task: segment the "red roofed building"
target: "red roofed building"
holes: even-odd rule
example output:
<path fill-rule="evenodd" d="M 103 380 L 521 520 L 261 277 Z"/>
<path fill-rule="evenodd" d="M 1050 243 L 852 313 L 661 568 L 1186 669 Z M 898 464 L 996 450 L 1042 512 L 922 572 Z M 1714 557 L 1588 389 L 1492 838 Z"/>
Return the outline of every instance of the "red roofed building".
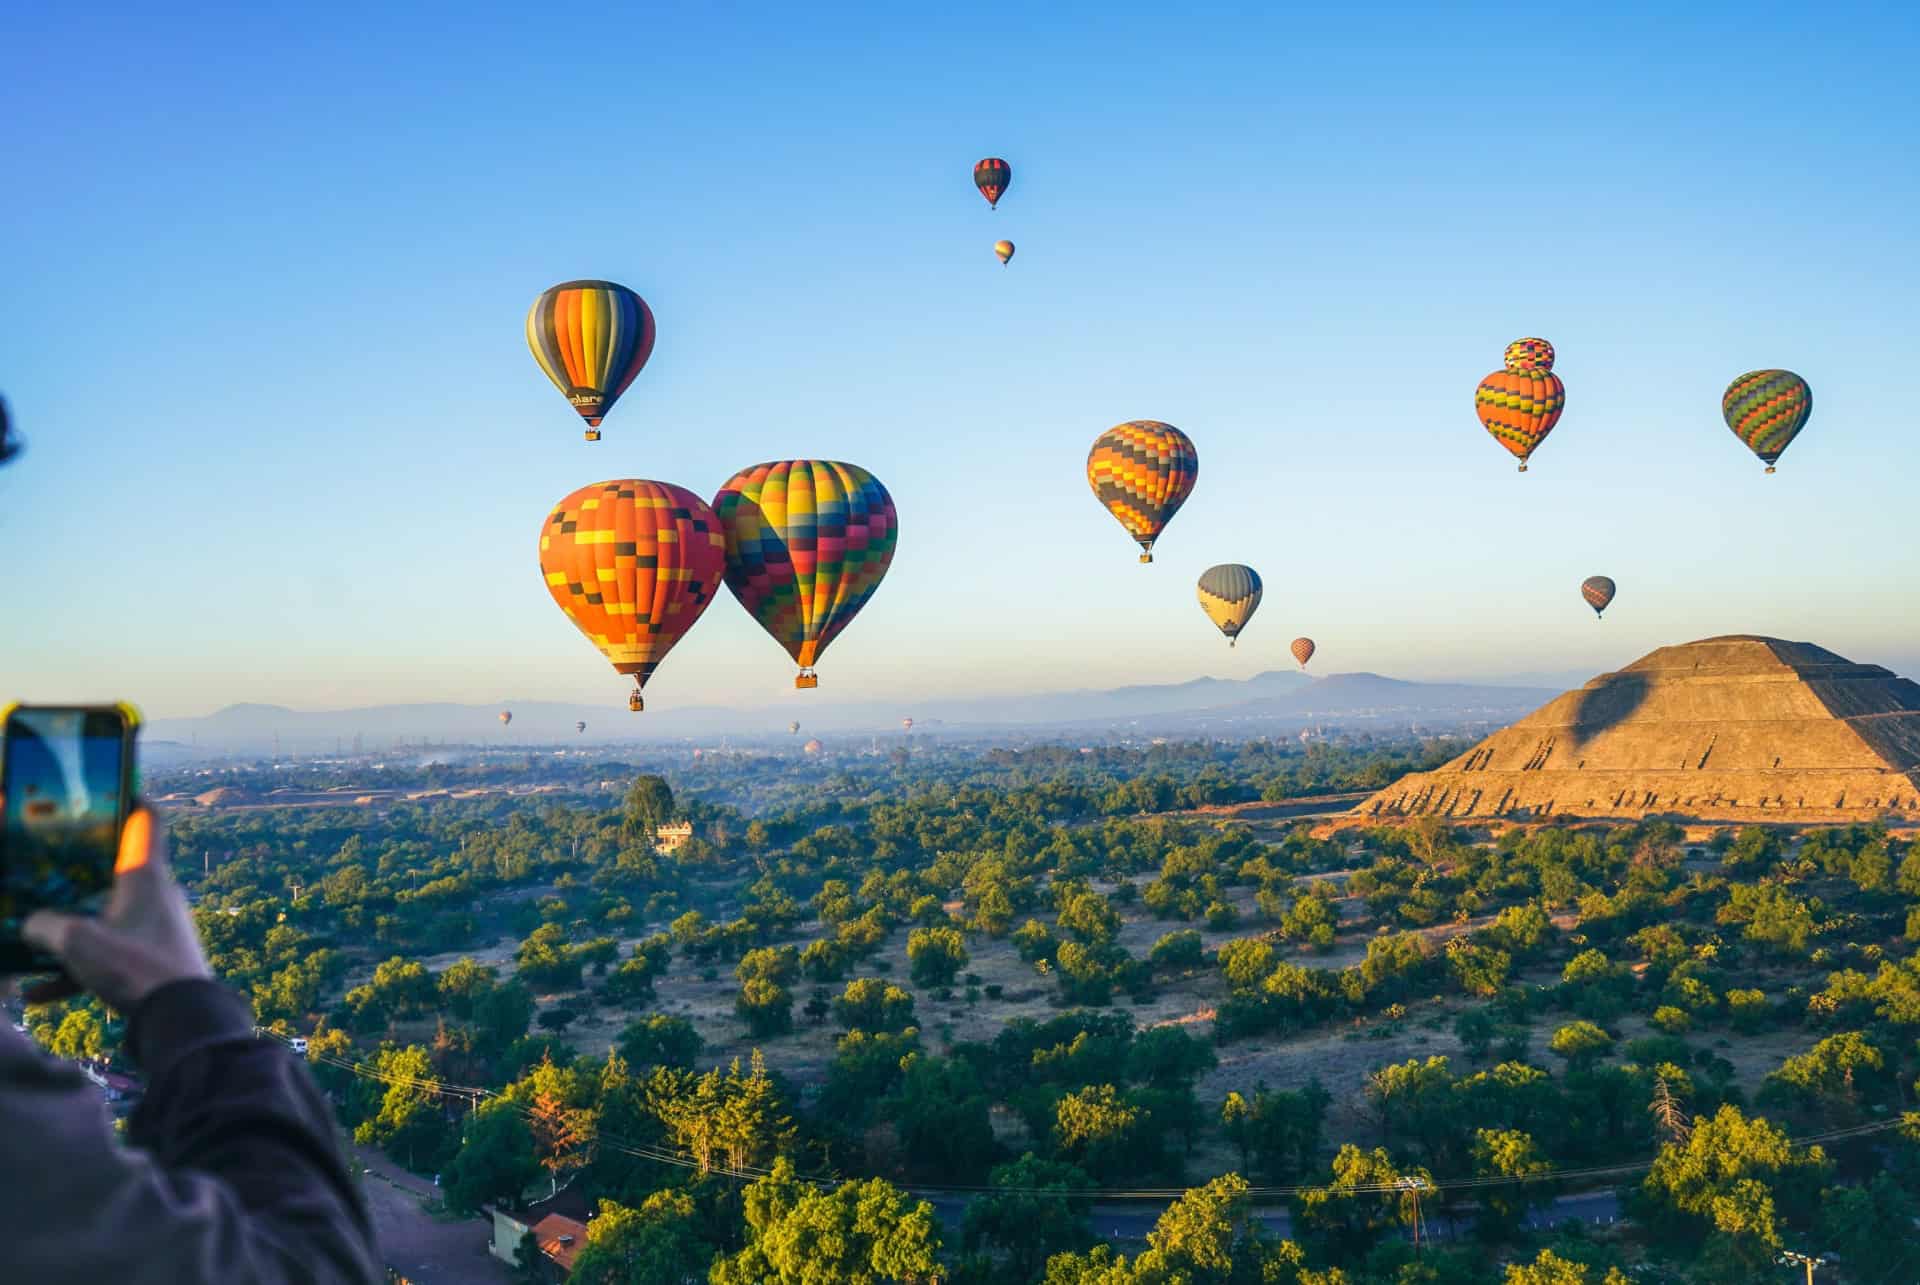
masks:
<path fill-rule="evenodd" d="M 549 1214 L 531 1228 L 541 1253 L 560 1267 L 564 1274 L 571 1271 L 575 1257 L 586 1244 L 587 1228 L 585 1224 L 559 1214 Z"/>

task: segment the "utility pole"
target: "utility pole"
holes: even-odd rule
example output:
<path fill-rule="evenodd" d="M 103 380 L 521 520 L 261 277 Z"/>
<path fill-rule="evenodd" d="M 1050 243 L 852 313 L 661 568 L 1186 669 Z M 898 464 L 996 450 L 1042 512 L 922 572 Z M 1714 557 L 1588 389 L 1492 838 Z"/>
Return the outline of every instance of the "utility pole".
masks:
<path fill-rule="evenodd" d="M 1422 1221 L 1419 1204 L 1421 1193 L 1428 1188 L 1429 1184 L 1426 1179 L 1418 1176 L 1396 1178 L 1395 1187 L 1410 1196 L 1413 1207 L 1413 1245 L 1417 1257 L 1420 1250 L 1420 1238 Z"/>
<path fill-rule="evenodd" d="M 1806 1285 L 1813 1285 L 1816 1268 L 1825 1264 L 1827 1260 L 1823 1257 L 1799 1253 L 1792 1251 L 1783 1251 L 1775 1261 L 1782 1265 L 1804 1265 Z"/>

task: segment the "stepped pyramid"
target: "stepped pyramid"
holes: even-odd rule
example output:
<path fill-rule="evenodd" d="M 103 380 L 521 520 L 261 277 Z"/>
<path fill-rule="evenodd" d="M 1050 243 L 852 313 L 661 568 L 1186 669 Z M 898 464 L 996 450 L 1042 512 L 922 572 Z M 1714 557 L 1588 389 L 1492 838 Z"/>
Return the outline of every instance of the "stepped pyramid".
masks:
<path fill-rule="evenodd" d="M 1834 823 L 1883 819 L 1920 822 L 1920 685 L 1878 666 L 1860 665 L 1812 644 L 1739 634 L 1661 648 L 1617 672 L 1603 674 L 1507 727 L 1438 770 L 1408 776 L 1360 805 L 1353 815 L 1389 819 L 1423 815 L 1540 820 L 1558 816 L 1626 818 L 1665 816 L 1712 821 Z"/>

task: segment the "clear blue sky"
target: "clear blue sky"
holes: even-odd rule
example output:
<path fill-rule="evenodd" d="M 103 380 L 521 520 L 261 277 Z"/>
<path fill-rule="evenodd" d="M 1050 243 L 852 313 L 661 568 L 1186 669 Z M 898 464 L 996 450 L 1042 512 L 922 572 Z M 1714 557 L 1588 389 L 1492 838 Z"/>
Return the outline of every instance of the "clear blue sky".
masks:
<path fill-rule="evenodd" d="M 1320 640 L 1322 670 L 1468 678 L 1615 668 L 1658 644 L 1731 631 L 1775 632 L 1911 671 L 1920 655 L 1920 494 L 1911 453 L 1918 279 L 1912 5 L 1513 6 L 1279 10 L 1279 6 L 653 6 L 651 16 L 472 5 L 314 6 L 297 18 L 247 6 L 16 6 L 0 23 L 0 377 L 31 450 L 0 478 L 0 686 L 31 698 L 128 696 L 158 714 L 197 714 L 240 699 L 324 708 L 405 699 L 620 699 L 621 683 L 549 602 L 534 564 L 538 522 L 568 490 L 612 475 L 662 478 L 708 495 L 738 467 L 791 454 L 844 458 L 872 469 L 898 502 L 903 536 L 887 583 L 822 664 L 819 692 L 795 696 L 786 657 L 724 596 L 652 680 L 651 703 L 817 702 L 1241 675 L 1280 665 L 1296 632 Z M 543 286 L 586 275 L 638 288 L 660 319 L 655 357 L 592 447 L 524 348 L 523 313 Z M 1148 569 L 1086 490 L 1083 457 L 1097 432 L 1130 417 L 1171 420 L 1197 441 L 1201 480 Z M 1474 420 L 1471 391 L 1516 336 L 1553 340 L 1570 408 L 1524 479 Z M 1815 419 L 1770 479 L 1719 422 L 1718 394 L 1735 373 L 1792 367 L 1815 387 Z M 1193 602 L 1196 574 L 1215 561 L 1247 561 L 1265 577 L 1266 602 L 1231 654 Z M 971 189 L 970 164 L 993 153 L 1016 167 L 997 214 Z M 1622 587 L 1602 624 L 1578 601 L 1578 581 L 1602 571 Z M 1020 247 L 1004 271 L 990 249 L 1004 235 Z"/>

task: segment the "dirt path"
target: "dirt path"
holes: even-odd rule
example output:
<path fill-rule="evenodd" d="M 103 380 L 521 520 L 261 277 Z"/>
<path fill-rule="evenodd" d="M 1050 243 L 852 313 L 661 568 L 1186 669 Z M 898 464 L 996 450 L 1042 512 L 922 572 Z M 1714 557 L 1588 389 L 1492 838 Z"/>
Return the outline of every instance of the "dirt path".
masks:
<path fill-rule="evenodd" d="M 424 1206 L 440 1197 L 432 1182 L 406 1172 L 372 1149 L 352 1146 L 353 1158 L 368 1169 L 362 1186 L 371 1213 L 383 1263 L 413 1285 L 510 1285 L 512 1275 L 508 1266 L 486 1252 L 491 1225 L 482 1219 L 435 1218 Z"/>

